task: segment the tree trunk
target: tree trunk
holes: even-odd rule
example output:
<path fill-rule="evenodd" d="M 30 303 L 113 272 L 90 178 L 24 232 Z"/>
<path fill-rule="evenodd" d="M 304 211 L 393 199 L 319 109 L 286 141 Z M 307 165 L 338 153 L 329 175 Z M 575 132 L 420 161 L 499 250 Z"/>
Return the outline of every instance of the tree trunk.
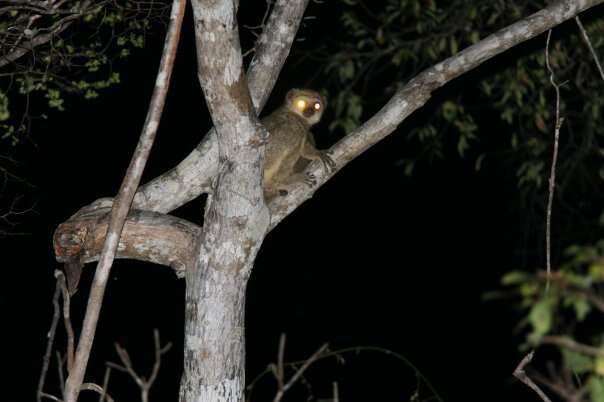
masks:
<path fill-rule="evenodd" d="M 208 268 L 202 273 L 203 284 L 188 282 L 186 294 L 184 368 L 180 391 L 180 402 L 217 402 L 228 401 L 239 402 L 244 400 L 245 382 L 245 359 L 244 326 L 245 293 L 248 275 L 240 275 L 236 272 L 226 272 L 213 268 Z"/>

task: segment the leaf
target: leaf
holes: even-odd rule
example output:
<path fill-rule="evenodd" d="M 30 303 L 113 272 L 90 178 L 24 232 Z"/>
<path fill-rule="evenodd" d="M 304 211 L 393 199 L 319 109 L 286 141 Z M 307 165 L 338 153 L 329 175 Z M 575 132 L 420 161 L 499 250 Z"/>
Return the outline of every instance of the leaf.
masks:
<path fill-rule="evenodd" d="M 457 54 L 459 50 L 459 48 L 457 40 L 456 41 L 455 37 L 451 37 L 449 42 L 450 52 L 453 55 Z"/>
<path fill-rule="evenodd" d="M 521 283 L 527 281 L 529 275 L 525 272 L 519 271 L 513 271 L 506 273 L 501 279 L 501 284 L 505 286 L 513 285 Z"/>
<path fill-rule="evenodd" d="M 9 102 L 8 97 L 2 92 L 0 92 L 0 121 L 3 121 L 8 120 L 9 116 L 10 118 Z"/>
<path fill-rule="evenodd" d="M 482 163 L 486 155 L 483 153 L 479 155 L 475 162 L 474 167 L 475 171 L 480 171 L 481 169 Z"/>
<path fill-rule="evenodd" d="M 533 330 L 531 336 L 540 337 L 548 333 L 552 329 L 553 315 L 553 304 L 550 298 L 546 299 L 544 298 L 536 302 L 533 306 L 529 314 L 528 318 Z"/>
<path fill-rule="evenodd" d="M 591 306 L 587 301 L 585 297 L 576 297 L 573 303 L 573 306 L 577 319 L 579 322 L 584 320 L 587 315 L 591 310 Z"/>
<path fill-rule="evenodd" d="M 594 281 L 600 281 L 604 280 L 604 261 L 600 260 L 597 260 L 597 261 L 591 264 L 590 265 L 588 269 L 589 275 Z"/>
<path fill-rule="evenodd" d="M 594 367 L 594 363 L 593 358 L 577 352 L 566 349 L 562 349 L 562 354 L 564 366 L 571 370 L 576 374 L 580 374 L 592 371 Z"/>
<path fill-rule="evenodd" d="M 604 379 L 600 377 L 596 376 L 591 376 L 588 381 L 588 385 L 590 396 L 591 402 L 604 402 Z"/>
<path fill-rule="evenodd" d="M 341 81 L 351 80 L 354 76 L 355 70 L 354 62 L 353 64 L 352 60 L 348 60 L 345 62 L 339 67 L 338 72 Z"/>
<path fill-rule="evenodd" d="M 445 101 L 442 105 L 442 113 L 444 118 L 448 121 L 452 121 L 457 117 L 458 111 L 458 105 L 455 103 L 451 101 Z"/>
<path fill-rule="evenodd" d="M 594 366 L 594 369 L 597 374 L 602 375 L 604 376 L 604 359 L 602 358 L 596 358 Z"/>

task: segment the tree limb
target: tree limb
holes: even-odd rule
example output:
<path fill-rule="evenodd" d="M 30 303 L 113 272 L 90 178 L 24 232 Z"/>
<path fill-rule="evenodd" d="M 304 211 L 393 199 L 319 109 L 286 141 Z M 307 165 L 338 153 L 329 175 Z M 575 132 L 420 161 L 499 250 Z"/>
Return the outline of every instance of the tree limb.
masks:
<path fill-rule="evenodd" d="M 171 267 L 178 277 L 184 277 L 185 268 L 191 265 L 193 255 L 192 251 L 202 230 L 198 225 L 173 216 L 147 211 L 134 210 L 129 213 L 121 235 L 116 258 L 126 258 L 149 262 Z M 74 256 L 78 256 L 79 261 L 83 264 L 99 260 L 108 224 L 110 208 L 98 208 L 90 213 L 75 216 L 57 227 L 53 241 L 57 262 L 69 262 Z"/>
<path fill-rule="evenodd" d="M 270 206 L 272 212 L 271 229 L 306 200 L 312 197 L 316 190 L 348 163 L 393 132 L 405 119 L 429 100 L 433 91 L 495 56 L 556 26 L 583 11 L 604 2 L 604 0 L 559 0 L 538 12 L 503 29 L 441 62 L 423 71 L 398 90 L 382 109 L 366 122 L 350 133 L 330 149 L 332 158 L 337 165 L 335 170 L 326 173 L 320 163 L 311 163 L 307 170 L 317 178 L 317 186 L 313 188 L 301 183 L 293 184 L 288 190 L 288 196 L 274 198 Z"/>

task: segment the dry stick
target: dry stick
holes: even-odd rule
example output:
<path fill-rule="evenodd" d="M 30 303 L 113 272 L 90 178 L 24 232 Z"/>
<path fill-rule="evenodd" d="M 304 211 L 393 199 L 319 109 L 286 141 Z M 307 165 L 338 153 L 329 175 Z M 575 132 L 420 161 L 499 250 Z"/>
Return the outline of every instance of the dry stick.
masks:
<path fill-rule="evenodd" d="M 93 383 L 85 383 L 81 386 L 80 390 L 88 390 L 96 392 L 101 395 L 103 395 L 105 399 L 109 402 L 115 402 L 113 398 L 107 393 L 105 389 L 98 385 Z"/>
<path fill-rule="evenodd" d="M 280 339 L 278 353 L 278 357 L 275 376 L 278 383 L 279 389 L 283 388 L 284 384 L 283 380 L 284 378 L 284 353 L 286 337 L 286 333 L 282 333 Z"/>
<path fill-rule="evenodd" d="M 430 399 L 434 399 L 440 402 L 444 402 L 444 400 L 438 393 L 435 388 L 416 366 L 411 363 L 407 358 L 400 354 L 387 349 L 373 346 L 357 346 L 323 353 L 320 357 L 322 359 L 333 357 L 340 362 L 345 362 L 343 355 L 350 353 L 358 355 L 362 352 L 369 352 L 380 353 L 398 360 L 411 369 L 412 369 L 420 381 L 425 384 L 433 395 Z M 257 375 L 249 384 L 246 388 L 248 392 L 246 394 L 247 401 L 251 400 L 251 392 L 256 384 L 266 375 L 270 373 L 275 373 L 275 369 L 274 365 L 270 365 L 267 369 Z M 295 361 L 285 364 L 288 366 L 296 366 L 305 362 L 306 361 Z"/>
<path fill-rule="evenodd" d="M 54 310 L 50 328 L 47 336 L 48 338 L 46 349 L 43 359 L 43 363 L 39 379 L 36 398 L 37 402 L 41 402 L 42 398 L 44 395 L 43 390 L 47 373 L 49 368 L 53 345 L 60 314 L 59 297 L 61 293 L 61 289 L 59 283 L 59 277 L 63 274 L 59 271 L 55 271 L 55 276 L 57 279 L 55 290 L 52 301 Z"/>
<path fill-rule="evenodd" d="M 604 70 L 599 60 L 598 56 L 584 27 L 579 17 L 580 16 L 575 16 L 575 21 L 581 33 L 582 37 L 589 49 L 595 62 L 601 77 L 604 81 Z"/>
<path fill-rule="evenodd" d="M 103 402 L 105 400 L 106 396 L 106 390 L 108 389 L 108 385 L 111 372 L 111 367 L 107 367 L 104 375 L 103 384 L 102 389 L 103 387 L 103 391 L 99 396 L 99 402 Z"/>
<path fill-rule="evenodd" d="M 527 364 L 529 364 L 533 357 L 535 351 L 532 351 L 524 357 L 514 371 L 513 375 L 526 385 L 535 391 L 544 402 L 552 402 L 545 394 L 531 379 L 526 373 L 524 369 Z"/>
<path fill-rule="evenodd" d="M 311 365 L 320 358 L 323 353 L 327 350 L 329 344 L 323 344 L 316 352 L 312 354 L 286 383 L 284 381 L 284 364 L 283 359 L 285 344 L 285 336 L 283 333 L 280 340 L 278 360 L 277 367 L 274 368 L 274 372 L 278 383 L 278 390 L 272 402 L 280 402 L 285 394 L 300 378 L 308 368 Z"/>
<path fill-rule="evenodd" d="M 539 343 L 544 344 L 548 344 L 557 346 L 577 352 L 582 354 L 599 358 L 604 358 L 604 351 L 599 348 L 584 344 L 563 336 L 555 336 L 544 336 L 539 339 Z"/>
<path fill-rule="evenodd" d="M 40 396 L 45 398 L 50 399 L 57 402 L 63 402 L 59 398 L 53 395 L 42 392 L 41 394 L 40 392 Z"/>
<path fill-rule="evenodd" d="M 116 252 L 123 227 L 135 193 L 137 189 L 157 131 L 165 100 L 174 63 L 186 3 L 185 0 L 173 0 L 170 21 L 156 82 L 147 115 L 140 138 L 125 176 L 112 207 L 111 216 L 103 248 L 91 288 L 81 334 L 77 348 L 73 368 L 67 379 L 65 390 L 65 402 L 76 402 L 80 387 L 82 383 L 94 337 L 102 303 L 103 297 L 110 271 Z"/>
<path fill-rule="evenodd" d="M 57 351 L 56 354 L 57 362 L 57 366 L 58 378 L 60 387 L 61 395 L 64 395 L 64 379 L 63 366 L 64 362 L 59 351 Z"/>
<path fill-rule="evenodd" d="M 536 381 L 541 383 L 555 393 L 561 398 L 566 401 L 571 402 L 579 402 L 583 401 L 583 396 L 589 391 L 589 387 L 586 386 L 578 389 L 574 387 L 570 389 L 567 388 L 565 383 L 556 382 L 556 381 L 548 378 L 538 373 L 531 374 Z"/>
<path fill-rule="evenodd" d="M 336 381 L 334 381 L 332 385 L 332 393 L 333 397 L 332 398 L 333 402 L 339 402 L 339 391 L 338 382 Z"/>
<path fill-rule="evenodd" d="M 564 119 L 560 117 L 560 84 L 556 84 L 554 73 L 550 63 L 549 52 L 549 47 L 551 38 L 552 30 L 548 30 L 545 52 L 545 58 L 546 66 L 550 74 L 549 80 L 556 93 L 556 112 L 555 121 L 554 144 L 549 180 L 547 206 L 546 213 L 546 264 L 547 274 L 545 292 L 549 291 L 551 271 L 551 220 L 553 199 L 554 195 L 556 171 L 556 165 L 558 153 L 559 135 L 560 129 Z M 514 376 L 532 389 L 540 396 L 543 401 L 549 402 L 550 400 L 545 394 L 529 377 L 525 372 L 524 368 L 532 359 L 534 355 L 534 350 L 524 357 L 514 372 Z"/>
<path fill-rule="evenodd" d="M 547 36 L 545 55 L 546 66 L 550 74 L 550 84 L 554 87 L 556 94 L 556 113 L 555 120 L 554 143 L 549 180 L 548 195 L 546 215 L 546 267 L 547 271 L 546 292 L 549 291 L 551 271 L 551 223 L 552 207 L 555 187 L 556 167 L 558 153 L 559 137 L 560 129 L 564 119 L 560 117 L 560 85 L 556 83 L 554 72 L 550 64 L 549 51 L 549 46 L 552 32 L 550 29 Z"/>
<path fill-rule="evenodd" d="M 149 398 L 148 397 L 150 390 L 157 377 L 161 364 L 161 356 L 167 352 L 172 347 L 171 342 L 162 347 L 160 341 L 159 332 L 156 328 L 154 331 L 154 345 L 155 359 L 151 374 L 148 380 L 144 377 L 137 374 L 133 366 L 127 350 L 116 343 L 115 345 L 116 351 L 123 365 L 119 365 L 111 362 L 107 363 L 108 368 L 114 368 L 127 373 L 132 377 L 141 390 L 141 402 L 148 402 Z"/>

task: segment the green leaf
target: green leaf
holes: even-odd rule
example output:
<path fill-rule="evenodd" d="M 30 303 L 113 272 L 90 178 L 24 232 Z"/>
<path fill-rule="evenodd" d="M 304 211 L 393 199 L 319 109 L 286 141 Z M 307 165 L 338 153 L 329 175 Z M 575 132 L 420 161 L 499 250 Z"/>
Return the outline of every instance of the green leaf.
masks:
<path fill-rule="evenodd" d="M 591 402 L 604 402 L 604 378 L 597 376 L 591 376 L 588 382 L 590 397 Z"/>
<path fill-rule="evenodd" d="M 354 64 L 351 60 L 347 60 L 339 67 L 338 72 L 341 81 L 351 80 L 354 76 L 355 68 Z"/>
<path fill-rule="evenodd" d="M 459 48 L 457 40 L 456 41 L 455 37 L 451 37 L 449 42 L 450 52 L 453 55 L 457 54 L 459 50 Z"/>
<path fill-rule="evenodd" d="M 591 310 L 591 306 L 588 302 L 585 297 L 576 297 L 573 303 L 573 307 L 578 321 L 583 321 L 587 315 Z"/>
<path fill-rule="evenodd" d="M 513 271 L 506 273 L 501 279 L 501 284 L 505 286 L 513 285 L 518 284 L 524 282 L 526 282 L 529 277 L 529 276 L 526 272 L 518 271 Z"/>
<path fill-rule="evenodd" d="M 551 299 L 547 298 L 543 298 L 536 302 L 529 313 L 528 319 L 533 329 L 531 336 L 540 337 L 548 333 L 552 329 L 553 315 L 553 304 Z"/>
<path fill-rule="evenodd" d="M 594 359 L 590 357 L 580 353 L 563 348 L 561 351 L 564 364 L 565 368 L 566 367 L 575 373 L 580 374 L 592 371 L 594 367 Z"/>
<path fill-rule="evenodd" d="M 10 116 L 9 103 L 8 97 L 2 92 L 0 90 L 0 121 L 4 121 L 9 119 Z"/>

